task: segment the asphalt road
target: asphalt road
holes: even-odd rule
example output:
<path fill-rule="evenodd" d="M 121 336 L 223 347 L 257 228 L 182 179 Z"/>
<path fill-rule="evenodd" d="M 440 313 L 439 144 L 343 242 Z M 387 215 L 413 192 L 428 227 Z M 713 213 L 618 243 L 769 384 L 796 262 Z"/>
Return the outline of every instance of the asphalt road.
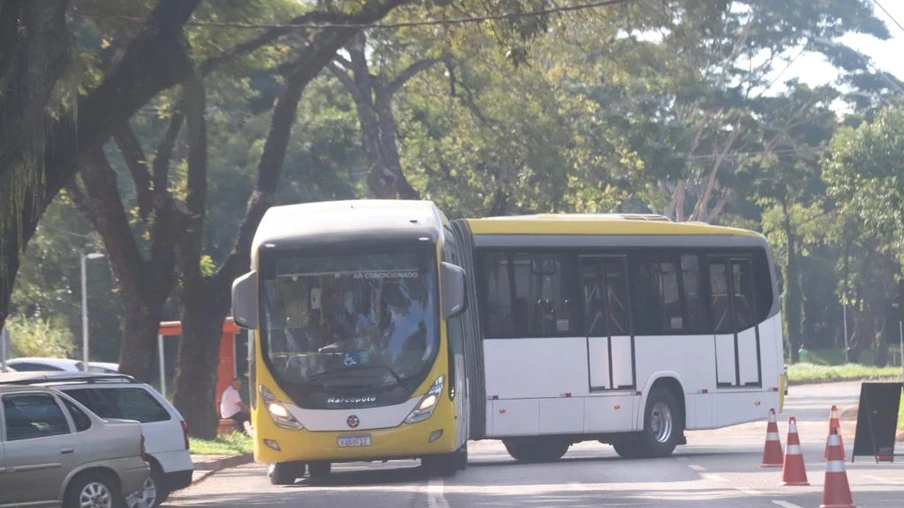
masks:
<path fill-rule="evenodd" d="M 552 464 L 522 465 L 510 458 L 499 441 L 472 442 L 469 451 L 469 468 L 451 479 L 427 479 L 415 461 L 374 465 L 366 464 L 336 465 L 329 480 L 317 483 L 306 478 L 289 487 L 270 486 L 264 465 L 252 464 L 222 471 L 173 496 L 164 506 L 273 506 L 397 508 L 410 507 L 444 508 L 499 507 L 605 507 L 609 506 L 694 508 L 703 507 L 817 507 L 821 504 L 825 465 L 822 459 L 831 404 L 843 406 L 857 402 L 859 382 L 793 387 L 778 426 L 785 444 L 788 415 L 797 417 L 810 487 L 782 487 L 780 469 L 760 469 L 765 431 L 765 423 L 746 424 L 713 431 L 688 432 L 688 443 L 669 458 L 653 460 L 620 460 L 609 446 L 588 442 L 573 446 L 563 460 Z M 845 464 L 855 503 L 860 507 L 904 507 L 904 462 L 876 464 L 867 457 L 857 457 L 857 462 Z M 850 453 L 853 439 L 845 439 L 845 449 Z M 842 424 L 843 435 L 854 433 Z"/>

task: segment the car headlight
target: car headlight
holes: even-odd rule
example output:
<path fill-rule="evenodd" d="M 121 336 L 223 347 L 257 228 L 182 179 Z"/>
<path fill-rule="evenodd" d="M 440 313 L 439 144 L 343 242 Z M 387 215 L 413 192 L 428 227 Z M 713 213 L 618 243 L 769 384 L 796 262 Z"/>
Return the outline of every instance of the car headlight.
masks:
<path fill-rule="evenodd" d="M 274 422 L 278 427 L 295 430 L 299 430 L 304 428 L 298 420 L 292 415 L 284 404 L 278 400 L 274 394 L 261 384 L 260 391 L 262 400 Z"/>
<path fill-rule="evenodd" d="M 444 380 L 443 376 L 439 376 L 425 395 L 421 399 L 417 406 L 412 411 L 405 420 L 408 423 L 416 423 L 425 420 L 431 416 L 435 409 L 443 390 Z"/>

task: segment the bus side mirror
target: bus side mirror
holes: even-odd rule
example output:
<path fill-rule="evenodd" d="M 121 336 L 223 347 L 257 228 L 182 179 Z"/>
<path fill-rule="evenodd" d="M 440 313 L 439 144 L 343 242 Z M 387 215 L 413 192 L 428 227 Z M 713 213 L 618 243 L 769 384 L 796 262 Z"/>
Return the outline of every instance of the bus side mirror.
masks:
<path fill-rule="evenodd" d="M 235 324 L 241 328 L 250 329 L 255 329 L 258 325 L 258 304 L 257 299 L 258 275 L 256 271 L 252 271 L 235 280 L 232 287 L 232 298 L 233 316 Z"/>
<path fill-rule="evenodd" d="M 442 309 L 443 319 L 450 319 L 460 314 L 465 310 L 467 305 L 465 288 L 466 278 L 464 269 L 454 264 L 442 262 L 441 267 Z"/>

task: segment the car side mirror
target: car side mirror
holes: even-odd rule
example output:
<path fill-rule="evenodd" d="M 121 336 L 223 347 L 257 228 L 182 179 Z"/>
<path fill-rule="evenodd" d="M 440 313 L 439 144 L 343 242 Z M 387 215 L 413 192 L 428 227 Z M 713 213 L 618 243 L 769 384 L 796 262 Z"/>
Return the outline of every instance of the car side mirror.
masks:
<path fill-rule="evenodd" d="M 466 274 L 464 269 L 454 264 L 442 262 L 441 267 L 442 307 L 443 319 L 448 320 L 462 313 L 467 308 L 466 293 Z"/>
<path fill-rule="evenodd" d="M 236 325 L 242 328 L 249 329 L 256 329 L 258 326 L 258 272 L 252 271 L 235 280 L 232 287 L 232 296 L 233 318 Z"/>

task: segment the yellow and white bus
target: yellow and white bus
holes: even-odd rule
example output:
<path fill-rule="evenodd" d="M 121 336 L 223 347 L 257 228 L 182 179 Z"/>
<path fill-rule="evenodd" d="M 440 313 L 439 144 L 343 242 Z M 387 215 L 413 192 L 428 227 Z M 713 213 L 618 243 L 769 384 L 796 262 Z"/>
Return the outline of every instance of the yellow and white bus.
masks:
<path fill-rule="evenodd" d="M 478 309 L 480 329 L 468 350 L 478 353 L 467 360 L 472 407 L 471 438 L 501 439 L 512 456 L 521 462 L 558 460 L 572 443 L 589 440 L 611 443 L 622 457 L 662 457 L 684 442 L 684 430 L 717 428 L 767 418 L 770 409 L 781 411 L 784 384 L 782 327 L 775 272 L 766 238 L 755 232 L 696 223 L 675 223 L 656 215 L 575 215 L 562 214 L 459 220 L 452 224 L 467 252 L 462 265 L 469 274 L 469 289 Z"/>
<path fill-rule="evenodd" d="M 448 221 L 431 202 L 366 200 L 304 204 L 274 207 L 265 213 L 253 240 L 251 271 L 233 284 L 233 315 L 237 325 L 254 330 L 255 338 L 250 368 L 255 461 L 271 464 L 269 474 L 273 484 L 291 484 L 308 470 L 311 477 L 328 475 L 333 462 L 420 458 L 424 466 L 436 474 L 449 475 L 466 466 L 469 413 L 465 380 L 462 334 L 465 307 L 465 272 L 455 264 L 461 255 Z"/>

